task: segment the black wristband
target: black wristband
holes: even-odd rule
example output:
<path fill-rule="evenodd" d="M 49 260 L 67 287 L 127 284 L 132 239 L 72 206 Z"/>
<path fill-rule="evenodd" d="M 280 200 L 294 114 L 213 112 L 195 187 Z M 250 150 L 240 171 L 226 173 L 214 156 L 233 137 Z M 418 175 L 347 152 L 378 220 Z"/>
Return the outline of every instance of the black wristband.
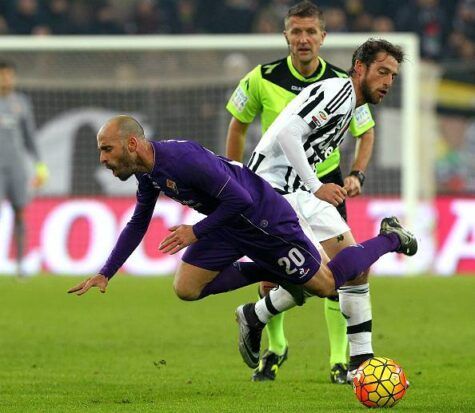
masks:
<path fill-rule="evenodd" d="M 363 186 L 365 179 L 365 175 L 362 171 L 354 170 L 349 173 L 350 176 L 354 176 L 357 177 L 359 181 L 361 186 Z"/>

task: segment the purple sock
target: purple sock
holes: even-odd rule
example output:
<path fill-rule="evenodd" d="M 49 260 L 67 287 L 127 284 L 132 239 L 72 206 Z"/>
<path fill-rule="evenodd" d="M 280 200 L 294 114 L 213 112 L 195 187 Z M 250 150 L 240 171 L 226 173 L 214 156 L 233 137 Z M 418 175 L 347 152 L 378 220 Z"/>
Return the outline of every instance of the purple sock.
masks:
<path fill-rule="evenodd" d="M 339 288 L 348 281 L 354 279 L 362 272 L 367 269 L 382 256 L 389 252 L 395 251 L 400 245 L 400 241 L 397 235 L 393 233 L 386 235 L 379 235 L 373 238 L 363 242 L 346 248 L 339 252 L 328 264 L 328 266 L 332 272 L 335 280 L 335 289 Z"/>
<path fill-rule="evenodd" d="M 275 282 L 275 280 L 269 272 L 254 262 L 236 262 L 223 270 L 209 283 L 205 286 L 200 295 L 200 299 L 209 295 L 232 291 L 260 281 L 271 281 Z"/>

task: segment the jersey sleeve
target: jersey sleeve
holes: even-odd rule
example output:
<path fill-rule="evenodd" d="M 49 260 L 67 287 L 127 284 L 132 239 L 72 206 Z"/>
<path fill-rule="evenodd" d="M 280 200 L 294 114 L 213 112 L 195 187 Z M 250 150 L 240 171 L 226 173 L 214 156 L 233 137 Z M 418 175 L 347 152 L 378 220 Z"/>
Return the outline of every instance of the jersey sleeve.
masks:
<path fill-rule="evenodd" d="M 240 82 L 234 91 L 225 108 L 231 113 L 231 115 L 243 123 L 252 123 L 253 119 L 262 111 L 262 106 L 260 96 L 261 66 L 259 65 L 246 75 Z"/>
<path fill-rule="evenodd" d="M 375 121 L 374 121 L 370 110 L 368 104 L 366 104 L 356 108 L 355 113 L 350 123 L 349 129 L 351 134 L 355 137 L 359 137 L 360 136 L 375 126 Z"/>
<path fill-rule="evenodd" d="M 312 167 L 308 162 L 304 147 L 304 137 L 309 133 L 310 129 L 308 124 L 302 118 L 297 115 L 290 115 L 286 123 L 276 135 L 276 139 L 293 168 L 296 170 L 304 185 L 314 194 L 322 185 L 322 182 L 316 176 Z"/>
<path fill-rule="evenodd" d="M 153 187 L 150 183 L 140 178 L 136 196 L 137 200 L 133 215 L 121 233 L 114 248 L 99 273 L 105 276 L 109 279 L 114 275 L 141 242 L 149 226 L 158 197 L 159 191 Z"/>

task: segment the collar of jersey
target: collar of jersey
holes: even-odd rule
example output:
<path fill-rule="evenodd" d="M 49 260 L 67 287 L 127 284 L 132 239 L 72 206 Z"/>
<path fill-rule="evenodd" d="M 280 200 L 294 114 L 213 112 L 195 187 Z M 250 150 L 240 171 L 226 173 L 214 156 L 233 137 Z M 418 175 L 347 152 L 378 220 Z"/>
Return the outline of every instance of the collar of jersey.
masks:
<path fill-rule="evenodd" d="M 289 68 L 290 71 L 294 77 L 304 82 L 308 82 L 311 83 L 316 81 L 320 79 L 325 71 L 326 67 L 326 63 L 323 59 L 318 56 L 319 62 L 320 62 L 317 75 L 310 78 L 307 78 L 301 75 L 293 65 L 292 60 L 290 54 L 287 58 L 287 64 Z"/>

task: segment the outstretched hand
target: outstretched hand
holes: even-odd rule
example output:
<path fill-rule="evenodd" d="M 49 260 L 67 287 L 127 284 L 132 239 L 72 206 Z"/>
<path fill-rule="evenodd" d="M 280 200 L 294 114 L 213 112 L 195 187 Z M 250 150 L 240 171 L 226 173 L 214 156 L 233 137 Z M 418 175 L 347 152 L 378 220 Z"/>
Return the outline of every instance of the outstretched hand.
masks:
<path fill-rule="evenodd" d="M 180 225 L 169 228 L 170 234 L 160 243 L 159 250 L 165 253 L 169 253 L 172 255 L 176 253 L 182 249 L 188 246 L 197 241 L 197 239 L 194 233 L 191 225 Z"/>
<path fill-rule="evenodd" d="M 91 287 L 98 287 L 101 293 L 105 293 L 108 283 L 108 278 L 101 274 L 97 275 L 89 278 L 83 281 L 79 284 L 71 288 L 66 292 L 70 293 L 74 293 L 79 296 L 87 292 Z"/>

